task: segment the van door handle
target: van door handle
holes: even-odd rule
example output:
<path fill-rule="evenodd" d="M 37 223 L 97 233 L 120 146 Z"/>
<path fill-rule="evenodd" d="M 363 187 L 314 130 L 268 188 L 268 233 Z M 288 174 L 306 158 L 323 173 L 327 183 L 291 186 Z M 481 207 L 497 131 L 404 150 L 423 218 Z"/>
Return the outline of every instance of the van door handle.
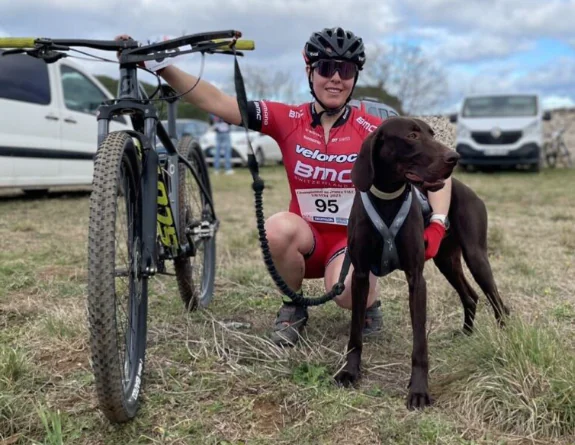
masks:
<path fill-rule="evenodd" d="M 66 118 L 63 120 L 67 123 L 75 124 L 78 122 L 75 119 L 71 118 Z"/>
<path fill-rule="evenodd" d="M 48 114 L 50 115 L 46 115 L 45 117 L 47 120 L 51 120 L 56 121 L 60 119 L 56 116 L 52 114 Z"/>

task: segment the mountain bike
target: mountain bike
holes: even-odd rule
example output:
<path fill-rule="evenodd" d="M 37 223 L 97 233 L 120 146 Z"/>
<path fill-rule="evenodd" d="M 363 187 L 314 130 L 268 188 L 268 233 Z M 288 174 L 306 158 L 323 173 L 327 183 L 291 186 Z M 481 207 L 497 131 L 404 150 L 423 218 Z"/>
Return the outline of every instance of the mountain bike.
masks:
<path fill-rule="evenodd" d="M 94 161 L 88 236 L 88 317 L 92 363 L 100 409 L 112 422 L 124 422 L 133 418 L 138 411 L 145 361 L 147 322 L 148 280 L 156 274 L 167 274 L 166 263 L 172 261 L 180 295 L 188 311 L 207 306 L 213 297 L 215 270 L 216 238 L 219 223 L 215 210 L 206 163 L 199 145 L 189 137 L 176 138 L 176 103 L 181 95 L 159 81 L 157 90 L 148 97 L 139 83 L 137 74 L 142 62 L 192 53 L 244 55 L 238 51 L 254 49 L 253 41 L 240 40 L 241 32 L 229 30 L 188 35 L 144 46 L 134 40 L 90 40 L 34 38 L 0 38 L 0 47 L 13 49 L 4 52 L 3 56 L 21 53 L 52 63 L 81 47 L 118 52 L 120 79 L 117 97 L 100 105 L 96 113 L 98 125 L 98 146 Z M 121 114 L 131 117 L 133 130 L 109 132 L 110 121 Z M 159 118 L 156 102 L 168 102 L 168 125 L 166 130 Z M 164 150 L 158 150 L 156 139 L 162 144 Z"/>
<path fill-rule="evenodd" d="M 543 146 L 543 154 L 548 167 L 553 168 L 560 164 L 566 168 L 573 168 L 573 161 L 569 150 L 563 136 L 566 131 L 565 127 L 558 130 L 554 131 L 544 143 Z"/>

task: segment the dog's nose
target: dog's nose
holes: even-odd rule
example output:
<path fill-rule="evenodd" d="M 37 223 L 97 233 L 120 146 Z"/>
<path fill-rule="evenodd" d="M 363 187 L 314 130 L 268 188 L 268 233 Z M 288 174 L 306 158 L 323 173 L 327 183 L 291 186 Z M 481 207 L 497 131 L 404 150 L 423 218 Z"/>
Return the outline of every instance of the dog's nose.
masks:
<path fill-rule="evenodd" d="M 448 164 L 453 165 L 457 163 L 460 157 L 460 156 L 457 152 L 453 151 L 450 151 L 445 157 L 445 162 Z"/>

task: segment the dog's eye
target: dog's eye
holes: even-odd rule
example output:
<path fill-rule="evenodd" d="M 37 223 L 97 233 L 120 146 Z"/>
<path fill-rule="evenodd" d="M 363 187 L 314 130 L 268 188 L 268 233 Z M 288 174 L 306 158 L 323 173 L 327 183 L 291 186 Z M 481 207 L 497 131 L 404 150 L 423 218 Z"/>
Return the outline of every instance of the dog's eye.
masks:
<path fill-rule="evenodd" d="M 407 135 L 407 138 L 412 139 L 418 139 L 419 137 L 418 133 L 414 132 L 412 132 Z"/>

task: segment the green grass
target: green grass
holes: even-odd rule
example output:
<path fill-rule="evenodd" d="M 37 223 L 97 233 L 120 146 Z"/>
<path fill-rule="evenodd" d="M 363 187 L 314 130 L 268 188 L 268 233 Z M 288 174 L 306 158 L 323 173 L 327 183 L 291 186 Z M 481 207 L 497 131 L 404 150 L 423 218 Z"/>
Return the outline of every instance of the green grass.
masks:
<path fill-rule="evenodd" d="M 278 350 L 266 338 L 281 299 L 263 264 L 257 238 L 250 173 L 213 177 L 214 198 L 222 226 L 218 235 L 216 295 L 208 310 L 185 314 L 173 277 L 158 277 L 151 280 L 147 364 L 141 408 L 135 420 L 124 425 L 111 425 L 97 409 L 85 317 L 88 204 L 88 193 L 55 194 L 41 200 L 17 196 L 0 198 L 0 444 L 200 444 L 462 444 L 575 444 L 575 239 L 574 174 L 560 169 L 535 173 L 455 174 L 484 198 L 489 212 L 489 256 L 501 295 L 512 310 L 512 319 L 506 330 L 495 328 L 491 309 L 480 291 L 476 334 L 470 337 L 452 335 L 461 328 L 463 317 L 458 296 L 430 262 L 424 270 L 428 292 L 428 330 L 430 362 L 430 387 L 435 406 L 422 412 L 408 412 L 405 407 L 412 345 L 407 286 L 399 271 L 379 280 L 385 331 L 365 343 L 362 382 L 353 391 L 336 387 L 332 378 L 343 363 L 351 314 L 330 303 L 310 310 L 310 320 L 300 346 L 290 350 Z M 289 195 L 282 168 L 264 168 L 261 173 L 265 181 L 264 206 L 266 217 L 286 208 Z M 316 297 L 324 292 L 321 279 L 305 283 L 305 293 Z"/>

